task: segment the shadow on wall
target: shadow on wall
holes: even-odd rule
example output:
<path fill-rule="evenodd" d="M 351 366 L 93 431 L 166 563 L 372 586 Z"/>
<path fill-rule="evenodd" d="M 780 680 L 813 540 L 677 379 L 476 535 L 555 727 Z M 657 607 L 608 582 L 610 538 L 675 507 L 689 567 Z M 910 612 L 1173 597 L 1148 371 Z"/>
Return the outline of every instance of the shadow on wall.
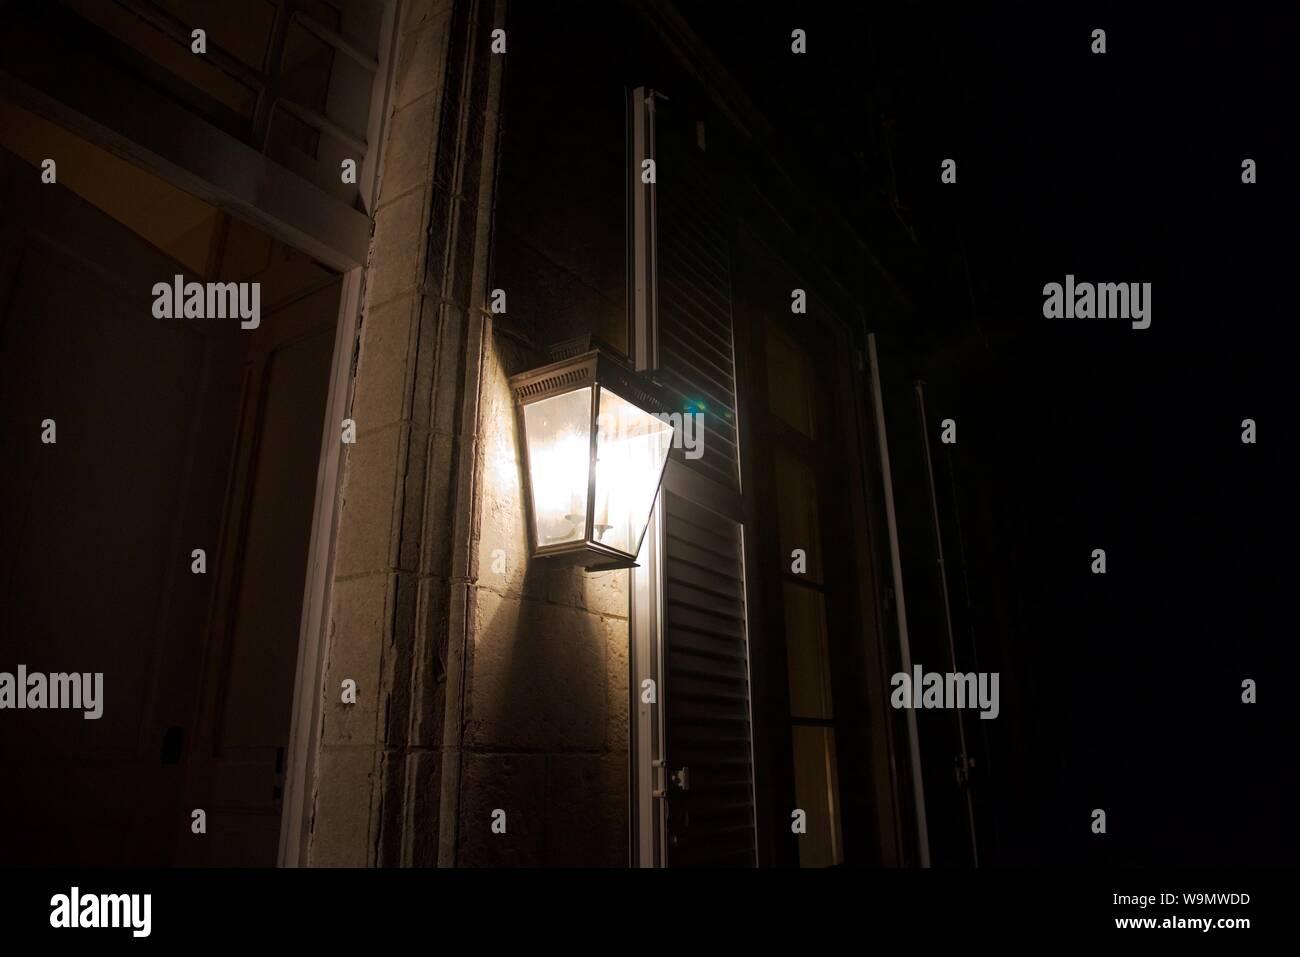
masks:
<path fill-rule="evenodd" d="M 473 590 L 473 642 L 467 651 L 459 861 L 464 866 L 623 866 L 627 865 L 628 697 L 628 573 L 624 570 L 596 573 L 528 558 L 527 511 L 514 408 L 507 377 L 536 363 L 525 348 L 495 334 L 488 352 L 480 421 L 483 452 L 477 573 Z"/>

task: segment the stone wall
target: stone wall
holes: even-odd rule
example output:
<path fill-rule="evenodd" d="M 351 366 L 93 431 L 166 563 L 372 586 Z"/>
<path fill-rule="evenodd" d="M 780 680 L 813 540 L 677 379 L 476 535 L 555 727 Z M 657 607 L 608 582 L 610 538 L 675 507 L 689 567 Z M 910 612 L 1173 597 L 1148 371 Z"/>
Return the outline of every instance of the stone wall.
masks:
<path fill-rule="evenodd" d="M 467 666 L 460 862 L 468 864 L 626 865 L 627 858 L 628 573 L 624 570 L 595 573 L 542 560 L 528 562 L 526 514 L 515 416 L 506 376 L 534 362 L 506 336 L 494 336 L 485 371 L 481 442 L 484 454 L 478 575 L 473 594 L 474 636 Z M 507 836 L 492 834 L 489 828 L 493 809 L 507 811 Z"/>
<path fill-rule="evenodd" d="M 475 458 L 476 371 L 481 361 L 481 320 L 499 76 L 485 50 L 497 5 L 470 0 L 409 0 L 402 4 L 393 98 L 369 259 L 351 416 L 357 425 L 356 443 L 348 446 L 339 517 L 310 854 L 312 865 L 376 866 L 434 864 L 442 852 L 444 771 L 448 766 L 444 738 L 447 677 L 463 633 L 451 620 L 459 579 L 456 562 L 466 567 L 468 535 L 457 534 Z M 358 683 L 357 703 L 341 702 L 340 683 L 350 677 Z"/>
<path fill-rule="evenodd" d="M 617 309 L 608 297 L 600 309 L 535 323 L 528 338 L 512 332 L 510 319 L 487 314 L 488 264 L 497 244 L 492 228 L 503 60 L 489 52 L 491 30 L 506 24 L 502 0 L 408 0 L 403 5 L 394 95 L 365 291 L 353 407 L 358 440 L 348 448 L 338 528 L 309 861 L 316 866 L 625 865 L 627 860 L 628 573 L 592 573 L 528 560 L 522 478 L 508 376 L 540 362 L 544 343 L 607 323 Z M 557 314 L 520 281 L 509 294 L 541 316 Z M 339 686 L 348 677 L 358 682 L 358 702 L 343 704 Z M 496 810 L 505 811 L 505 834 L 492 830 Z"/>
<path fill-rule="evenodd" d="M 562 5 L 518 3 L 511 6 L 493 226 L 490 286 L 506 293 L 506 313 L 487 317 L 492 330 L 483 371 L 480 445 L 483 457 L 473 635 L 466 668 L 464 762 L 459 863 L 493 865 L 537 864 L 626 866 L 628 859 L 629 576 L 626 571 L 595 573 L 546 561 L 527 561 L 527 511 L 509 376 L 547 362 L 547 345 L 592 332 L 621 348 L 626 324 L 624 258 L 625 88 L 620 74 L 584 51 L 577 62 L 569 37 L 572 25 L 586 17 L 615 21 L 617 5 L 582 1 Z M 506 810 L 508 840 L 490 832 L 491 812 Z"/>

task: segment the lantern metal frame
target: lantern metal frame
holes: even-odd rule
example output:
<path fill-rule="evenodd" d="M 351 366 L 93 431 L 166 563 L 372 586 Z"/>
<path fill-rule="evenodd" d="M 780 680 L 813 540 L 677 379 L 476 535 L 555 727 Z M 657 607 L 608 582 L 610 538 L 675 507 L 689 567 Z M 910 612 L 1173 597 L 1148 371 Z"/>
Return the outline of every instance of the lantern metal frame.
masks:
<path fill-rule="evenodd" d="M 589 336 L 552 346 L 549 351 L 556 361 L 509 378 L 522 454 L 528 533 L 531 557 L 544 557 L 565 564 L 583 564 L 588 572 L 637 567 L 636 559 L 663 483 L 671 448 L 665 458 L 635 547 L 630 553 L 595 540 L 596 468 L 601 397 L 606 390 L 652 416 L 669 412 L 669 404 L 665 392 L 653 380 L 628 368 L 621 354 Z M 524 410 L 529 404 L 589 387 L 592 391 L 589 428 L 590 438 L 586 499 L 586 522 L 582 539 L 546 545 L 538 543 L 528 436 Z"/>

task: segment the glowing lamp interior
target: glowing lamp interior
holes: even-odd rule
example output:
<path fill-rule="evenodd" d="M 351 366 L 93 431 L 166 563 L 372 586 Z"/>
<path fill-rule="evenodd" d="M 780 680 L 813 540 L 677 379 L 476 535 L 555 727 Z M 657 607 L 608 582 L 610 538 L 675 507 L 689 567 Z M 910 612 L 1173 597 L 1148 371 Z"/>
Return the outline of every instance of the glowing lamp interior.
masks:
<path fill-rule="evenodd" d="M 634 558 L 648 522 L 672 440 L 673 426 L 604 387 L 588 385 L 536 401 L 523 406 L 535 542 L 539 548 L 589 541 Z M 596 431 L 594 449 L 592 442 L 593 420 Z"/>

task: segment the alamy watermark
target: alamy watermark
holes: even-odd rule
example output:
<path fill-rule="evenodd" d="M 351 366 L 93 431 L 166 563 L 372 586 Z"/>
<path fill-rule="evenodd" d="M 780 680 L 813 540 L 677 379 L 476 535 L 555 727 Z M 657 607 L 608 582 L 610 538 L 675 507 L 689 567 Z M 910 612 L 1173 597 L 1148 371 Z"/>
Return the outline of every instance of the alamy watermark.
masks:
<path fill-rule="evenodd" d="M 85 720 L 98 720 L 103 714 L 103 673 L 52 673 L 28 672 L 26 666 L 19 664 L 15 673 L 0 672 L 0 709 L 31 710 L 62 709 L 83 710 Z"/>
<path fill-rule="evenodd" d="M 1043 314 L 1045 318 L 1118 318 L 1129 319 L 1133 329 L 1148 329 L 1151 324 L 1151 283 L 1076 283 L 1074 274 L 1066 274 L 1064 285 L 1054 282 L 1046 283 L 1043 288 L 1044 301 Z"/>
<path fill-rule="evenodd" d="M 656 412 L 650 414 L 654 418 L 673 428 L 672 447 L 683 450 L 685 459 L 696 460 L 704 455 L 704 414 L 700 412 Z M 617 437 L 619 421 L 617 414 L 601 412 L 597 417 L 598 436 L 600 440 Z"/>
<path fill-rule="evenodd" d="M 672 426 L 674 430 L 673 447 L 683 450 L 685 459 L 697 460 L 703 456 L 704 428 L 704 414 L 699 412 L 689 413 L 676 412 L 666 413 L 652 413 L 660 421 Z"/>
<path fill-rule="evenodd" d="M 921 664 L 913 665 L 912 673 L 903 672 L 895 673 L 891 679 L 892 692 L 890 702 L 895 709 L 912 708 L 979 708 L 981 719 L 995 719 L 1000 712 L 999 695 L 999 672 L 955 673 L 923 672 Z"/>
<path fill-rule="evenodd" d="M 57 894 L 51 897 L 50 927 L 57 928 L 129 928 L 135 938 L 148 937 L 151 932 L 151 894 L 82 894 L 77 886 L 73 886 L 68 894 Z"/>
<path fill-rule="evenodd" d="M 157 282 L 152 288 L 154 317 L 162 319 L 183 318 L 209 319 L 214 318 L 239 318 L 241 329 L 256 329 L 260 323 L 260 282 L 186 282 L 181 274 L 176 274 L 171 282 Z"/>

